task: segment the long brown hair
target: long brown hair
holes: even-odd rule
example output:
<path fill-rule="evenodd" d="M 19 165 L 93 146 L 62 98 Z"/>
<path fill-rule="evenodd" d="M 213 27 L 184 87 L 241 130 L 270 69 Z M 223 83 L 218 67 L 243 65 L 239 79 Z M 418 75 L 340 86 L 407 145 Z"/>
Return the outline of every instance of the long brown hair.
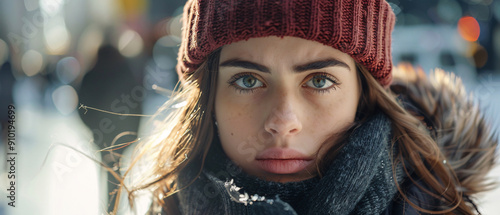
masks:
<path fill-rule="evenodd" d="M 214 106 L 220 49 L 212 53 L 205 62 L 195 71 L 186 77 L 186 82 L 181 90 L 176 91 L 168 103 L 161 108 L 156 115 L 161 125 L 156 133 L 138 146 L 135 158 L 125 176 L 140 159 L 148 159 L 150 165 L 149 172 L 145 174 L 142 180 L 130 190 L 126 189 L 131 207 L 135 196 L 136 192 L 145 189 L 152 191 L 154 198 L 154 204 L 158 206 L 166 206 L 165 210 L 173 213 L 177 210 L 172 195 L 184 188 L 177 186 L 176 180 L 180 172 L 188 166 L 196 166 L 200 173 L 215 132 L 212 115 Z M 458 182 L 452 168 L 448 165 L 443 163 L 444 157 L 435 141 L 421 121 L 405 109 L 398 101 L 390 89 L 384 89 L 361 64 L 357 64 L 360 84 L 362 89 L 356 120 L 359 125 L 368 117 L 379 111 L 384 112 L 392 122 L 393 143 L 399 150 L 393 162 L 393 167 L 402 165 L 410 180 L 422 190 L 442 202 L 445 208 L 439 211 L 433 211 L 420 207 L 405 195 L 405 190 L 398 186 L 399 193 L 408 203 L 419 211 L 434 214 L 450 214 L 458 212 L 465 214 L 472 214 L 471 209 L 464 200 L 463 194 L 455 186 Z M 319 165 L 328 165 L 327 159 L 335 159 L 328 155 Z M 160 113 L 170 111 L 169 116 L 162 118 Z M 331 153 L 326 153 L 332 155 L 339 147 L 330 149 Z M 428 186 L 428 190 L 420 185 L 417 180 Z M 348 135 L 357 126 L 353 126 L 351 130 L 344 133 Z M 318 170 L 323 170 L 325 166 L 319 166 Z M 173 106 L 178 108 L 172 111 Z"/>
<path fill-rule="evenodd" d="M 143 141 L 136 147 L 133 160 L 123 178 L 127 177 L 138 162 L 147 163 L 148 171 L 142 174 L 142 177 L 135 182 L 129 190 L 122 179 L 121 186 L 127 191 L 130 206 L 133 207 L 133 201 L 139 190 L 150 190 L 153 195 L 155 206 L 174 205 L 164 199 L 172 200 L 171 196 L 183 188 L 177 187 L 176 179 L 180 172 L 188 166 L 198 166 L 201 174 L 201 169 L 214 135 L 214 122 L 212 116 L 214 105 L 220 52 L 220 48 L 211 54 L 206 61 L 197 70 L 185 77 L 182 88 L 174 92 L 169 101 L 160 108 L 152 119 L 151 123 L 159 124 L 152 135 Z M 118 209 L 119 198 L 117 198 L 114 211 Z M 165 208 L 169 211 L 175 211 L 177 208 Z M 167 117 L 162 114 L 168 112 Z"/>
<path fill-rule="evenodd" d="M 397 96 L 391 89 L 383 89 L 378 83 L 362 65 L 357 64 L 358 70 L 361 74 L 363 93 L 358 110 L 365 115 L 371 115 L 375 111 L 382 111 L 392 120 L 392 133 L 393 137 L 392 142 L 399 150 L 393 162 L 393 169 L 401 164 L 409 180 L 420 189 L 442 203 L 441 205 L 430 205 L 430 207 L 439 208 L 443 209 L 435 211 L 420 207 L 414 202 L 410 201 L 403 190 L 396 181 L 399 192 L 402 198 L 413 207 L 419 211 L 432 214 L 472 214 L 471 208 L 464 200 L 463 193 L 456 188 L 460 184 L 452 167 L 448 164 L 443 163 L 446 159 L 427 127 L 418 117 L 417 113 L 411 113 L 404 108 L 401 103 L 396 100 Z M 420 185 L 425 183 L 428 189 Z M 393 178 L 397 180 L 397 176 Z"/>

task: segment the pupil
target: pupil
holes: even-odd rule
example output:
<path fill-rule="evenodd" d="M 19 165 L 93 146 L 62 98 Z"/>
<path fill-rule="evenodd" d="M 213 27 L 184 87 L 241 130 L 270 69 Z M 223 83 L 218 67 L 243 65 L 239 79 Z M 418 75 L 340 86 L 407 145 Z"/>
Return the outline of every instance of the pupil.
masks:
<path fill-rule="evenodd" d="M 244 77 L 243 82 L 246 87 L 250 87 L 254 86 L 256 81 L 255 78 L 248 76 L 246 77 Z"/>
<path fill-rule="evenodd" d="M 325 79 L 320 77 L 318 78 L 314 78 L 313 81 L 314 86 L 320 88 L 324 86 L 326 81 L 325 80 Z"/>

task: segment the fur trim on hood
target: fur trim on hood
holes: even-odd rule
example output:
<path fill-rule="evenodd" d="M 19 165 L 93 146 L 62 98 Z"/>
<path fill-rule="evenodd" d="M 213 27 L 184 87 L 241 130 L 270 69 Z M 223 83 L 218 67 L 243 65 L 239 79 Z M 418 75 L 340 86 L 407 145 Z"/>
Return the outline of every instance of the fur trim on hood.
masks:
<path fill-rule="evenodd" d="M 399 95 L 412 106 L 409 111 L 416 115 L 430 130 L 433 137 L 436 141 L 446 158 L 445 162 L 449 163 L 456 173 L 459 182 L 458 189 L 468 196 L 493 188 L 494 184 L 486 178 L 487 173 L 496 165 L 496 159 L 498 140 L 490 125 L 486 121 L 478 105 L 474 104 L 472 95 L 467 96 L 465 89 L 460 79 L 452 73 L 447 73 L 439 69 L 432 71 L 428 78 L 421 69 L 416 69 L 410 65 L 404 64 L 394 68 L 394 81 L 390 88 Z"/>

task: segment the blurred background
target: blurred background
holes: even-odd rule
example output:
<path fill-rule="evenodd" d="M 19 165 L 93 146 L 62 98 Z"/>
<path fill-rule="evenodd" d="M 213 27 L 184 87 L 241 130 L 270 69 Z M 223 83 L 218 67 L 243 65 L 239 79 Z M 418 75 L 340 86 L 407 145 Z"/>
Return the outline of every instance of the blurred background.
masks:
<path fill-rule="evenodd" d="M 148 132 L 147 116 L 153 114 L 158 107 L 167 100 L 167 91 L 173 89 L 178 79 L 175 70 L 177 51 L 180 40 L 180 18 L 185 0 L 20 0 L 16 1 L 0 0 L 0 104 L 1 138 L 0 159 L 6 161 L 9 150 L 7 145 L 8 105 L 14 104 L 16 112 L 16 191 L 15 208 L 8 206 L 9 198 L 0 197 L 0 214 L 105 214 L 112 205 L 108 193 L 113 193 L 115 180 L 108 181 L 109 174 L 94 161 L 100 161 L 118 171 L 119 156 L 115 153 L 129 153 L 132 146 L 120 147 L 113 152 L 105 151 L 111 146 L 132 141 Z M 500 1 L 488 0 L 388 0 L 398 18 L 393 36 L 393 53 L 394 63 L 409 62 L 429 72 L 436 66 L 454 72 L 462 78 L 468 92 L 473 93 L 494 129 L 500 131 Z M 496 189 L 479 197 L 483 214 L 499 214 L 500 205 L 494 203 L 500 199 L 500 190 Z M 0 196 L 7 196 L 9 164 L 2 162 L 0 168 Z M 141 114 L 144 116 L 120 116 L 97 111 L 93 108 L 125 114 Z M 496 168 L 491 174 L 492 179 L 500 180 L 500 169 Z M 148 201 L 138 205 L 135 213 L 142 214 L 141 209 L 148 207 Z"/>

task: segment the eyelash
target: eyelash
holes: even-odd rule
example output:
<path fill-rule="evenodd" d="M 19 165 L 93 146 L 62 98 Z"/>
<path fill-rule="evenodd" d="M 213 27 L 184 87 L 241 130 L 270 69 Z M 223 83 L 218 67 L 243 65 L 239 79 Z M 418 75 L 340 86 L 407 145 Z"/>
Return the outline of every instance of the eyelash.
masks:
<path fill-rule="evenodd" d="M 231 77 L 230 80 L 228 80 L 229 87 L 233 87 L 234 90 L 241 94 L 252 93 L 262 87 L 247 89 L 245 89 L 237 86 L 235 83 L 237 81 L 241 78 L 248 76 L 252 76 L 258 80 L 260 81 L 260 79 L 256 75 L 252 73 L 240 73 Z M 263 81 L 261 81 L 264 85 L 265 88 L 265 85 Z"/>
<path fill-rule="evenodd" d="M 339 86 L 340 84 L 338 80 L 333 76 L 327 73 L 323 72 L 318 72 L 320 73 L 313 73 L 309 75 L 306 78 L 307 82 L 306 80 L 302 85 L 304 87 L 308 87 L 304 85 L 313 78 L 317 76 L 320 76 L 332 82 L 333 83 L 331 87 L 324 89 L 316 89 L 312 88 L 313 92 L 316 93 L 323 94 L 331 92 L 332 90 L 336 90 Z M 233 87 L 238 93 L 243 94 L 249 93 L 253 93 L 261 87 L 248 89 L 241 88 L 236 85 L 235 82 L 242 78 L 246 76 L 252 76 L 260 81 L 260 80 L 261 79 L 257 78 L 255 74 L 251 73 L 240 73 L 231 77 L 227 82 L 229 85 L 229 87 Z M 265 85 L 263 81 L 261 81 L 264 85 L 265 88 Z"/>
<path fill-rule="evenodd" d="M 307 82 L 306 80 L 302 85 L 304 87 L 308 87 L 304 85 L 313 78 L 317 76 L 321 76 L 321 77 L 326 79 L 332 82 L 332 86 L 324 89 L 316 89 L 312 88 L 313 92 L 316 93 L 323 94 L 331 92 L 332 90 L 336 90 L 338 86 L 339 88 L 340 83 L 337 78 L 336 78 L 328 73 L 322 72 L 318 72 L 320 73 L 313 73 L 307 76 L 306 78 Z"/>

